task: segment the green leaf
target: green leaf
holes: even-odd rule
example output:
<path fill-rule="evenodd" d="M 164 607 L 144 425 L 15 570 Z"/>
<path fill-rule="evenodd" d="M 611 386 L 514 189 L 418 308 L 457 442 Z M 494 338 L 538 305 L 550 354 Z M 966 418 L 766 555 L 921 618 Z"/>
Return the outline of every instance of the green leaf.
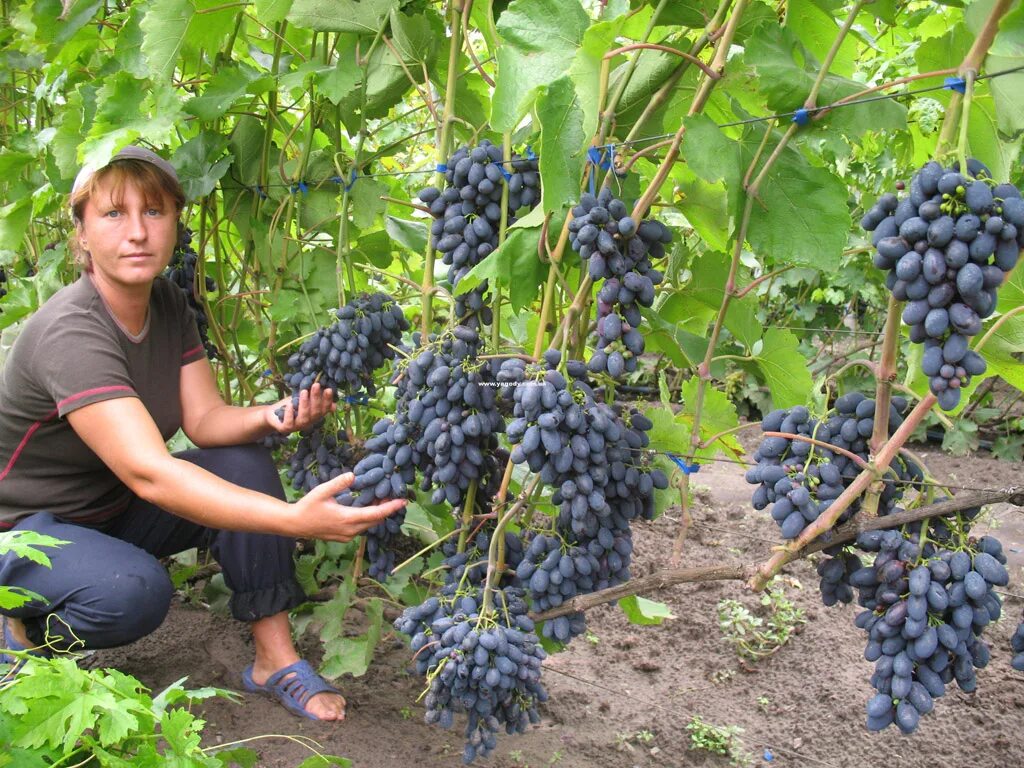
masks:
<path fill-rule="evenodd" d="M 942 443 L 943 450 L 955 456 L 966 456 L 978 449 L 978 424 L 968 419 L 958 419 L 954 421 L 952 430 L 947 427 Z"/>
<path fill-rule="evenodd" d="M 36 593 L 30 591 L 19 587 L 0 586 L 0 609 L 11 610 L 21 607 L 32 601 L 39 601 L 46 602 L 45 598 Z"/>
<path fill-rule="evenodd" d="M 1000 21 L 998 33 L 994 39 L 983 64 L 983 73 L 988 74 L 1024 67 L 1024 6 L 1018 3 Z M 1015 136 L 1024 130 L 1024 70 L 986 80 L 988 87 L 994 98 L 994 107 L 1000 131 L 1009 136 Z M 974 2 L 967 11 L 967 23 L 976 34 L 991 10 L 991 3 Z"/>
<path fill-rule="evenodd" d="M 530 106 L 533 94 L 540 86 L 550 84 L 559 79 L 569 70 L 590 21 L 578 0 L 514 0 L 500 16 L 496 27 L 504 42 L 497 52 L 499 74 L 492 101 L 491 123 L 494 130 L 501 132 L 513 130 Z"/>
<path fill-rule="evenodd" d="M 25 168 L 37 160 L 33 155 L 23 152 L 8 151 L 5 147 L 0 153 L 0 178 L 8 182 L 18 175 Z"/>
<path fill-rule="evenodd" d="M 790 112 L 804 105 L 820 70 L 820 60 L 801 43 L 791 29 L 779 27 L 775 22 L 766 22 L 760 26 L 748 41 L 742 60 L 757 72 L 760 91 L 764 94 L 768 108 L 777 113 Z M 839 130 L 852 141 L 858 141 L 864 134 L 874 131 L 906 129 L 907 109 L 892 99 L 858 106 L 846 107 L 832 111 L 820 122 L 806 127 L 802 131 Z M 863 84 L 829 73 L 825 78 L 817 99 L 819 105 L 829 104 L 865 89 Z M 824 54 L 827 48 L 818 49 Z"/>
<path fill-rule="evenodd" d="M 165 81 L 170 79 L 179 60 L 189 25 L 195 14 L 195 8 L 191 0 L 161 0 L 148 4 L 146 13 L 140 24 L 144 37 L 142 44 L 142 51 L 146 58 L 152 75 L 156 79 Z"/>
<path fill-rule="evenodd" d="M 684 455 L 690 450 L 691 425 L 681 418 L 677 418 L 671 411 L 665 408 L 652 407 L 646 410 L 645 414 L 653 423 L 652 429 L 648 433 L 651 448 L 660 452 Z"/>
<path fill-rule="evenodd" d="M 155 84 L 147 89 L 127 73 L 119 73 L 107 78 L 97 93 L 97 112 L 85 142 L 78 149 L 78 159 L 85 164 L 101 167 L 121 148 L 141 138 L 159 146 L 166 144 L 177 125 L 181 103 L 169 85 Z"/>
<path fill-rule="evenodd" d="M 357 227 L 362 228 L 371 226 L 379 215 L 386 213 L 387 203 L 381 199 L 381 195 L 387 195 L 389 191 L 388 187 L 384 183 L 368 177 L 356 178 L 350 190 L 351 206 L 353 221 Z"/>
<path fill-rule="evenodd" d="M 810 166 L 802 154 L 788 149 L 782 153 L 771 168 L 761 187 L 758 200 L 754 201 L 747 238 L 756 254 L 776 266 L 794 265 L 807 266 L 827 272 L 838 268 L 852 223 L 848 205 L 849 192 L 844 182 L 827 169 Z"/>
<path fill-rule="evenodd" d="M 829 51 L 839 34 L 840 20 L 822 8 L 813 0 L 788 0 L 787 5 L 785 27 L 791 31 L 809 51 Z M 851 77 L 855 72 L 857 61 L 857 42 L 855 36 L 847 35 L 840 46 L 830 71 L 844 77 Z"/>
<path fill-rule="evenodd" d="M 68 544 L 69 542 L 32 531 L 17 530 L 13 531 L 0 532 L 0 556 L 13 553 L 15 557 L 27 559 L 39 565 L 49 568 L 51 564 L 48 556 L 36 548 L 41 547 L 56 548 Z"/>
<path fill-rule="evenodd" d="M 364 635 L 357 637 L 345 637 L 338 633 L 324 643 L 325 654 L 321 672 L 328 679 L 336 679 L 345 674 L 356 676 L 362 676 L 368 668 L 381 635 L 383 619 L 383 602 L 375 597 L 366 604 L 365 612 L 368 629 Z"/>
<path fill-rule="evenodd" d="M 298 768 L 324 768 L 324 766 L 338 766 L 341 768 L 349 768 L 353 765 L 352 761 L 346 758 L 338 756 L 321 754 L 309 757 L 299 764 Z"/>
<path fill-rule="evenodd" d="M 755 359 L 764 376 L 772 396 L 773 408 L 786 408 L 808 402 L 813 388 L 813 382 L 805 360 L 798 350 L 799 342 L 796 336 L 788 330 L 771 327 L 764 336 L 762 348 Z"/>
<path fill-rule="evenodd" d="M 741 172 L 739 166 L 739 145 L 724 134 L 714 121 L 704 115 L 696 115 L 685 118 L 686 129 L 682 144 L 682 154 L 686 159 L 687 166 L 697 175 L 709 182 L 725 181 L 729 186 L 739 183 Z"/>
<path fill-rule="evenodd" d="M 711 311 L 708 316 L 712 317 L 719 312 L 724 295 L 724 289 L 730 269 L 731 260 L 723 254 L 715 252 L 705 252 L 691 264 L 691 278 L 681 292 L 683 297 L 701 304 L 707 310 Z M 756 300 L 750 296 L 731 301 L 725 317 L 725 326 L 734 337 L 747 348 L 752 347 L 761 336 L 763 328 L 756 315 Z M 696 314 L 698 310 L 692 308 L 691 312 Z"/>
<path fill-rule="evenodd" d="M 639 596 L 633 595 L 618 600 L 619 604 L 630 623 L 640 625 L 661 625 L 664 620 L 675 618 L 668 606 L 662 603 L 649 600 Z"/>
<path fill-rule="evenodd" d="M 554 210 L 575 204 L 580 196 L 580 180 L 586 160 L 586 149 L 592 132 L 585 129 L 584 116 L 573 83 L 568 77 L 563 77 L 548 85 L 540 87 L 536 111 L 541 130 L 538 145 L 539 164 L 542 181 L 542 202 L 540 207 L 544 210 Z"/>
<path fill-rule="evenodd" d="M 704 442 L 721 433 L 735 428 L 740 425 L 735 405 L 725 393 L 706 382 L 703 396 L 700 426 L 700 440 Z M 691 433 L 696 419 L 697 393 L 700 381 L 698 376 L 693 376 L 681 385 L 679 393 L 684 406 L 676 417 L 677 421 L 686 424 L 687 431 Z M 733 434 L 718 438 L 707 447 L 698 449 L 694 455 L 698 458 L 710 458 L 716 456 L 720 451 L 738 456 L 743 456 L 743 449 Z"/>
<path fill-rule="evenodd" d="M 246 93 L 248 85 L 259 76 L 258 72 L 250 67 L 242 65 L 235 67 L 230 67 L 219 70 L 206 85 L 201 94 L 194 97 L 184 104 L 183 110 L 197 117 L 204 122 L 211 122 L 224 115 L 239 97 Z"/>
<path fill-rule="evenodd" d="M 390 19 L 393 36 L 393 43 L 404 61 L 408 62 L 432 64 L 437 57 L 440 41 L 444 40 L 444 23 L 436 11 L 429 8 L 413 16 L 396 9 L 391 11 Z"/>
<path fill-rule="evenodd" d="M 24 196 L 0 208 L 0 240 L 5 248 L 16 250 L 20 247 L 31 220 L 31 197 Z"/>
<path fill-rule="evenodd" d="M 389 236 L 396 242 L 415 254 L 424 254 L 426 247 L 428 234 L 427 225 L 421 221 L 402 219 L 391 215 L 385 217 L 385 228 Z"/>
<path fill-rule="evenodd" d="M 201 739 L 200 729 L 203 722 L 186 710 L 176 709 L 167 712 L 161 717 L 160 724 L 161 735 L 168 744 L 171 750 L 179 756 L 185 756 L 198 749 Z"/>
<path fill-rule="evenodd" d="M 265 24 L 272 25 L 284 20 L 287 16 L 292 6 L 292 0 L 255 0 L 256 17 Z"/>
<path fill-rule="evenodd" d="M 1020 142 L 1008 142 L 1000 134 L 997 122 L 997 105 L 991 96 L 976 93 L 972 101 L 968 126 L 968 154 L 979 159 L 989 167 L 995 179 L 1008 179 L 1017 166 L 1020 153 Z M 1024 65 L 1024 57 L 1020 61 Z"/>
<path fill-rule="evenodd" d="M 230 153 L 223 154 L 228 144 L 228 137 L 209 131 L 204 131 L 179 147 L 171 161 L 177 172 L 188 200 L 196 200 L 212 192 L 218 182 L 226 173 L 233 159 Z"/>
<path fill-rule="evenodd" d="M 293 0 L 292 6 L 287 16 L 290 23 L 297 27 L 322 31 L 349 32 L 374 35 L 380 29 L 388 15 L 400 5 L 399 0 Z"/>

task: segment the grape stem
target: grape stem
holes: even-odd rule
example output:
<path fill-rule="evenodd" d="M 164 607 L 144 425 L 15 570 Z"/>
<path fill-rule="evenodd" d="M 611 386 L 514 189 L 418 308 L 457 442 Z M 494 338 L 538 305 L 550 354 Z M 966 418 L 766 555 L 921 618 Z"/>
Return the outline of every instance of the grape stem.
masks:
<path fill-rule="evenodd" d="M 648 594 L 680 584 L 728 580 L 750 581 L 757 576 L 759 566 L 755 563 L 737 565 L 719 565 L 684 569 L 672 568 L 657 571 L 645 577 L 632 579 L 614 587 L 574 598 L 546 612 L 529 614 L 536 621 L 542 621 L 585 610 L 632 595 Z M 1016 486 L 1003 489 L 960 494 L 947 501 L 895 514 L 865 520 L 856 518 L 834 530 L 830 540 L 809 542 L 794 553 L 790 560 L 802 559 L 825 548 L 842 545 L 854 541 L 861 532 L 894 528 L 928 518 L 952 516 L 963 510 L 979 506 L 1004 502 L 1024 507 L 1024 486 Z"/>
<path fill-rule="evenodd" d="M 862 471 L 833 503 L 831 507 L 803 530 L 799 537 L 779 549 L 771 559 L 762 565 L 750 581 L 751 588 L 760 591 L 767 583 L 784 565 L 792 560 L 801 549 L 833 527 L 839 518 L 868 488 L 888 467 L 900 449 L 936 403 L 937 398 L 931 393 L 918 403 L 903 423 L 878 452 L 868 468 Z"/>

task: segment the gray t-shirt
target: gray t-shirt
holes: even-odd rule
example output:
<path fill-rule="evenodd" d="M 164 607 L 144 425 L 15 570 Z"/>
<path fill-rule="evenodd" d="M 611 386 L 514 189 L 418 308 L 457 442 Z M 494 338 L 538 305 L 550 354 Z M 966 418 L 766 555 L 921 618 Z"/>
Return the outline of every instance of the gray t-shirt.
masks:
<path fill-rule="evenodd" d="M 87 273 L 58 292 L 26 322 L 0 374 L 0 530 L 7 529 L 22 517 L 45 510 L 70 520 L 92 524 L 113 517 L 125 509 L 133 497 L 130 491 L 75 433 L 65 417 L 77 408 L 112 398 L 139 397 L 166 441 L 181 427 L 180 368 L 205 356 L 193 313 L 179 288 L 161 276 L 154 281 L 146 324 L 139 336 L 133 336 L 115 319 Z"/>

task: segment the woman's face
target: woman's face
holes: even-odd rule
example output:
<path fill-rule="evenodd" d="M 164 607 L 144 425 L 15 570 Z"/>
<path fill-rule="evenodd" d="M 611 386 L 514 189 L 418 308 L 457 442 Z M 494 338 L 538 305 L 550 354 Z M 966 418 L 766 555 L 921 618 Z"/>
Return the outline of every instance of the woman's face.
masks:
<path fill-rule="evenodd" d="M 164 196 L 158 205 L 146 201 L 146 196 L 130 179 L 123 184 L 117 202 L 112 198 L 113 182 L 109 177 L 100 182 L 85 206 L 78 234 L 80 244 L 90 254 L 93 275 L 103 281 L 122 288 L 140 287 L 150 284 L 169 265 L 177 240 L 177 212 L 172 202 Z"/>

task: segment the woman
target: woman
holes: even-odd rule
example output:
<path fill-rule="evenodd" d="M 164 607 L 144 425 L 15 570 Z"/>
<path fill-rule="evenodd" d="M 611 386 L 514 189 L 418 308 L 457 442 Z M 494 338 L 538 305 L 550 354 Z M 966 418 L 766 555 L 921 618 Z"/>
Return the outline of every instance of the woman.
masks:
<path fill-rule="evenodd" d="M 49 553 L 52 569 L 9 554 L 0 558 L 0 585 L 25 588 L 44 598 L 3 613 L 6 649 L 105 648 L 132 642 L 159 627 L 168 609 L 173 587 L 157 558 L 198 546 L 209 546 L 233 592 L 230 605 L 234 618 L 251 622 L 256 660 L 242 675 L 246 689 L 275 694 L 290 711 L 312 719 L 343 719 L 345 700 L 296 655 L 287 613 L 305 599 L 293 573 L 293 536 L 348 541 L 404 506 L 404 499 L 360 509 L 342 507 L 333 498 L 354 480 L 350 473 L 323 484 L 295 504 L 288 504 L 269 453 L 253 444 L 273 432 L 288 433 L 311 426 L 334 408 L 332 392 L 315 386 L 301 396 L 296 410 L 287 399 L 282 420 L 273 413 L 280 406 L 228 407 L 219 395 L 192 315 L 180 291 L 162 276 L 175 248 L 184 195 L 173 166 L 147 149 L 128 146 L 101 170 L 80 172 L 70 197 L 76 232 L 72 243 L 85 270 L 78 281 L 57 293 L 26 323 L 0 375 L 0 530 L 30 530 L 68 542 Z M 170 456 L 164 443 L 180 428 L 200 449 Z"/>

